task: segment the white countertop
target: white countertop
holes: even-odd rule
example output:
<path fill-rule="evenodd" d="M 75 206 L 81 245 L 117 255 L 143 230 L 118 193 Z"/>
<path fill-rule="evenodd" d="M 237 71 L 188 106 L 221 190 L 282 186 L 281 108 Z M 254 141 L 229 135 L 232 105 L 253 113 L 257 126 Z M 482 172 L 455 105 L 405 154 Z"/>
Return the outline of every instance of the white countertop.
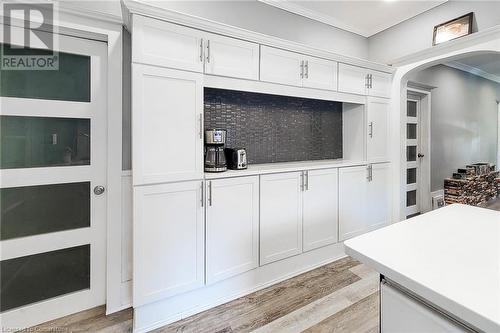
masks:
<path fill-rule="evenodd" d="M 205 179 L 213 179 L 233 177 L 244 176 L 257 175 L 275 173 L 299 171 L 332 168 L 355 166 L 368 164 L 366 161 L 356 161 L 340 159 L 336 159 L 332 160 L 326 160 L 306 161 L 279 163 L 253 164 L 249 165 L 247 169 L 239 170 L 228 170 L 224 172 L 216 173 L 204 173 Z"/>
<path fill-rule="evenodd" d="M 388 278 L 403 286 L 466 322 L 485 332 L 500 332 L 500 212 L 476 207 L 454 204 L 360 236 L 344 242 L 347 254 L 372 267 Z"/>

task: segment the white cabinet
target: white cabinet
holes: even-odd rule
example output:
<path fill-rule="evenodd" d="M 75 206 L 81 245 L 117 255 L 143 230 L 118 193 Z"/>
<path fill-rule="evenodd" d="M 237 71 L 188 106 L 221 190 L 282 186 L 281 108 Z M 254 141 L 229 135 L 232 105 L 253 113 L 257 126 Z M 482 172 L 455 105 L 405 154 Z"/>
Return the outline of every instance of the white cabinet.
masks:
<path fill-rule="evenodd" d="M 255 80 L 259 80 L 259 45 L 257 44 L 214 34 L 207 34 L 205 44 L 205 73 L 209 74 Z"/>
<path fill-rule="evenodd" d="M 203 33 L 198 30 L 174 24 L 137 15 L 133 15 L 132 48 L 132 61 L 138 63 L 145 63 L 198 72 L 203 72 L 204 57 L 203 54 Z"/>
<path fill-rule="evenodd" d="M 302 172 L 279 173 L 278 174 L 262 175 L 260 181 L 260 265 L 266 264 L 298 254 L 302 252 Z"/>
<path fill-rule="evenodd" d="M 389 100 L 381 98 L 368 97 L 366 106 L 367 112 L 367 127 L 368 131 L 367 136 L 367 159 L 369 163 L 384 162 L 389 160 L 389 135 L 390 130 L 389 123 Z"/>
<path fill-rule="evenodd" d="M 333 90 L 337 90 L 337 63 L 332 61 L 300 54 L 266 46 L 261 46 L 260 80 L 270 82 L 288 85 L 320 89 Z"/>
<path fill-rule="evenodd" d="M 391 89 L 391 74 L 386 73 L 365 68 L 341 63 L 338 64 L 338 90 L 341 92 L 372 96 L 389 98 Z"/>
<path fill-rule="evenodd" d="M 340 168 L 339 173 L 339 239 L 344 240 L 380 227 L 390 222 L 390 163 L 381 163 L 354 167 Z"/>
<path fill-rule="evenodd" d="M 338 63 L 338 88 L 339 92 L 351 93 L 363 95 L 367 94 L 368 85 L 367 74 L 367 69 L 360 67 L 349 65 L 342 63 Z"/>
<path fill-rule="evenodd" d="M 258 267 L 259 239 L 259 176 L 251 176 L 207 181 L 206 208 L 206 271 L 207 285 Z"/>
<path fill-rule="evenodd" d="M 301 75 L 302 71 L 302 55 L 296 53 L 261 45 L 261 50 L 260 75 L 260 80 L 270 82 L 295 86 L 302 86 L 302 79 Z"/>
<path fill-rule="evenodd" d="M 338 242 L 338 169 L 326 169 L 324 170 L 313 170 L 305 172 L 305 189 L 303 193 L 303 250 L 307 251 Z"/>
<path fill-rule="evenodd" d="M 303 87 L 307 87 L 312 88 L 330 90 L 337 90 L 337 63 L 333 61 L 323 59 L 314 57 L 308 57 L 303 57 L 304 64 Z"/>
<path fill-rule="evenodd" d="M 391 90 L 391 84 L 392 78 L 390 74 L 371 70 L 370 73 L 370 84 L 368 93 L 370 97 L 371 96 L 390 98 Z"/>
<path fill-rule="evenodd" d="M 132 47 L 132 62 L 137 63 L 143 63 L 203 73 L 248 79 L 258 80 L 259 72 L 259 48 L 258 44 L 206 32 L 146 17 L 134 15 L 133 20 Z"/>
<path fill-rule="evenodd" d="M 203 87 L 201 74 L 155 67 L 133 63 L 132 83 L 132 122 L 133 184 L 138 185 L 184 180 L 201 179 L 203 175 Z"/>
<path fill-rule="evenodd" d="M 204 282 L 204 210 L 202 206 L 202 181 L 192 181 L 177 183 L 134 187 L 133 254 L 133 297 L 134 307 L 149 303 L 203 286 Z"/>

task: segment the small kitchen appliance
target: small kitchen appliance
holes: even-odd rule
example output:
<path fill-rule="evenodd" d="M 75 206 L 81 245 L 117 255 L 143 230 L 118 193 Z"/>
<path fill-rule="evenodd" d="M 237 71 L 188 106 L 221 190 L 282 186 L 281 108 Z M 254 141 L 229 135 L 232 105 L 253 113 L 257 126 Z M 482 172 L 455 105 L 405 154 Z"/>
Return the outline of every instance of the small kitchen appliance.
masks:
<path fill-rule="evenodd" d="M 224 146 L 226 138 L 226 130 L 222 129 L 211 129 L 205 131 L 205 153 L 204 170 L 207 172 L 222 172 L 227 170 L 227 166 L 226 159 L 224 152 Z"/>
<path fill-rule="evenodd" d="M 244 148 L 226 148 L 224 149 L 227 162 L 227 167 L 230 169 L 234 170 L 247 169 L 247 162 L 246 149 Z"/>

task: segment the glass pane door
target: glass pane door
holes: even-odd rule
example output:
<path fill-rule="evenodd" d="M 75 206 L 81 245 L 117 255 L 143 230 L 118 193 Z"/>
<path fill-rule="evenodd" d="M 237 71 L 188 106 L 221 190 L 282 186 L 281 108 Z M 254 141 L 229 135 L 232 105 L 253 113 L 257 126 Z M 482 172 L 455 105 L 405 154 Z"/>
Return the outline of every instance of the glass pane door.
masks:
<path fill-rule="evenodd" d="M 106 194 L 97 195 L 92 191 L 95 186 L 106 186 L 106 71 L 107 47 L 106 43 L 58 35 L 59 69 L 41 71 L 36 69 L 10 70 L 2 68 L 0 74 L 0 248 L 0 320 L 4 329 L 29 327 L 40 323 L 103 304 L 105 300 L 105 246 L 106 224 Z M 22 54 L 35 55 L 41 51 L 36 44 L 21 50 Z M 0 46 L 9 49 L 1 40 Z"/>
<path fill-rule="evenodd" d="M 419 152 L 419 147 L 420 137 L 419 130 L 420 108 L 420 103 L 419 99 L 412 98 L 408 97 L 407 102 L 406 133 L 406 205 L 406 214 L 407 218 L 420 214 L 418 191 L 418 182 L 420 181 Z"/>

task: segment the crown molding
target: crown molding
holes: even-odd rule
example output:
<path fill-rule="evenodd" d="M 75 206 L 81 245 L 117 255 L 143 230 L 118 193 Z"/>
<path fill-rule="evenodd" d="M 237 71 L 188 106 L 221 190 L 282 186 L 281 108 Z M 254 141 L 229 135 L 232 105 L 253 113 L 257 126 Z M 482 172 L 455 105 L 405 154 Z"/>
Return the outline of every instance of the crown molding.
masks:
<path fill-rule="evenodd" d="M 310 10 L 300 5 L 286 1 L 280 0 L 256 0 L 266 4 L 289 12 L 295 14 L 320 22 L 331 26 L 335 28 L 341 29 L 349 32 L 354 33 L 367 38 L 385 29 L 376 30 L 366 31 L 363 29 L 359 29 L 346 23 L 342 21 L 316 11 Z"/>
<path fill-rule="evenodd" d="M 485 79 L 493 81 L 497 83 L 500 83 L 500 76 L 495 75 L 484 71 L 476 67 L 471 66 L 460 62 L 458 61 L 453 61 L 451 62 L 445 63 L 446 66 L 454 68 L 474 75 L 479 76 Z"/>
<path fill-rule="evenodd" d="M 392 74 L 396 70 L 392 67 L 387 65 L 353 57 L 338 54 L 325 50 L 316 48 L 299 43 L 260 33 L 236 27 L 195 16 L 159 7 L 152 4 L 134 0 L 121 0 L 124 11 L 124 22 L 128 30 L 133 33 L 133 28 L 131 22 L 131 14 L 140 15 L 194 28 L 205 31 L 269 46 L 326 59 L 380 71 Z"/>
<path fill-rule="evenodd" d="M 393 60 L 388 63 L 392 66 L 398 67 L 437 56 L 473 46 L 477 43 L 496 39 L 500 41 L 500 24 L 487 29 L 437 45 Z"/>

